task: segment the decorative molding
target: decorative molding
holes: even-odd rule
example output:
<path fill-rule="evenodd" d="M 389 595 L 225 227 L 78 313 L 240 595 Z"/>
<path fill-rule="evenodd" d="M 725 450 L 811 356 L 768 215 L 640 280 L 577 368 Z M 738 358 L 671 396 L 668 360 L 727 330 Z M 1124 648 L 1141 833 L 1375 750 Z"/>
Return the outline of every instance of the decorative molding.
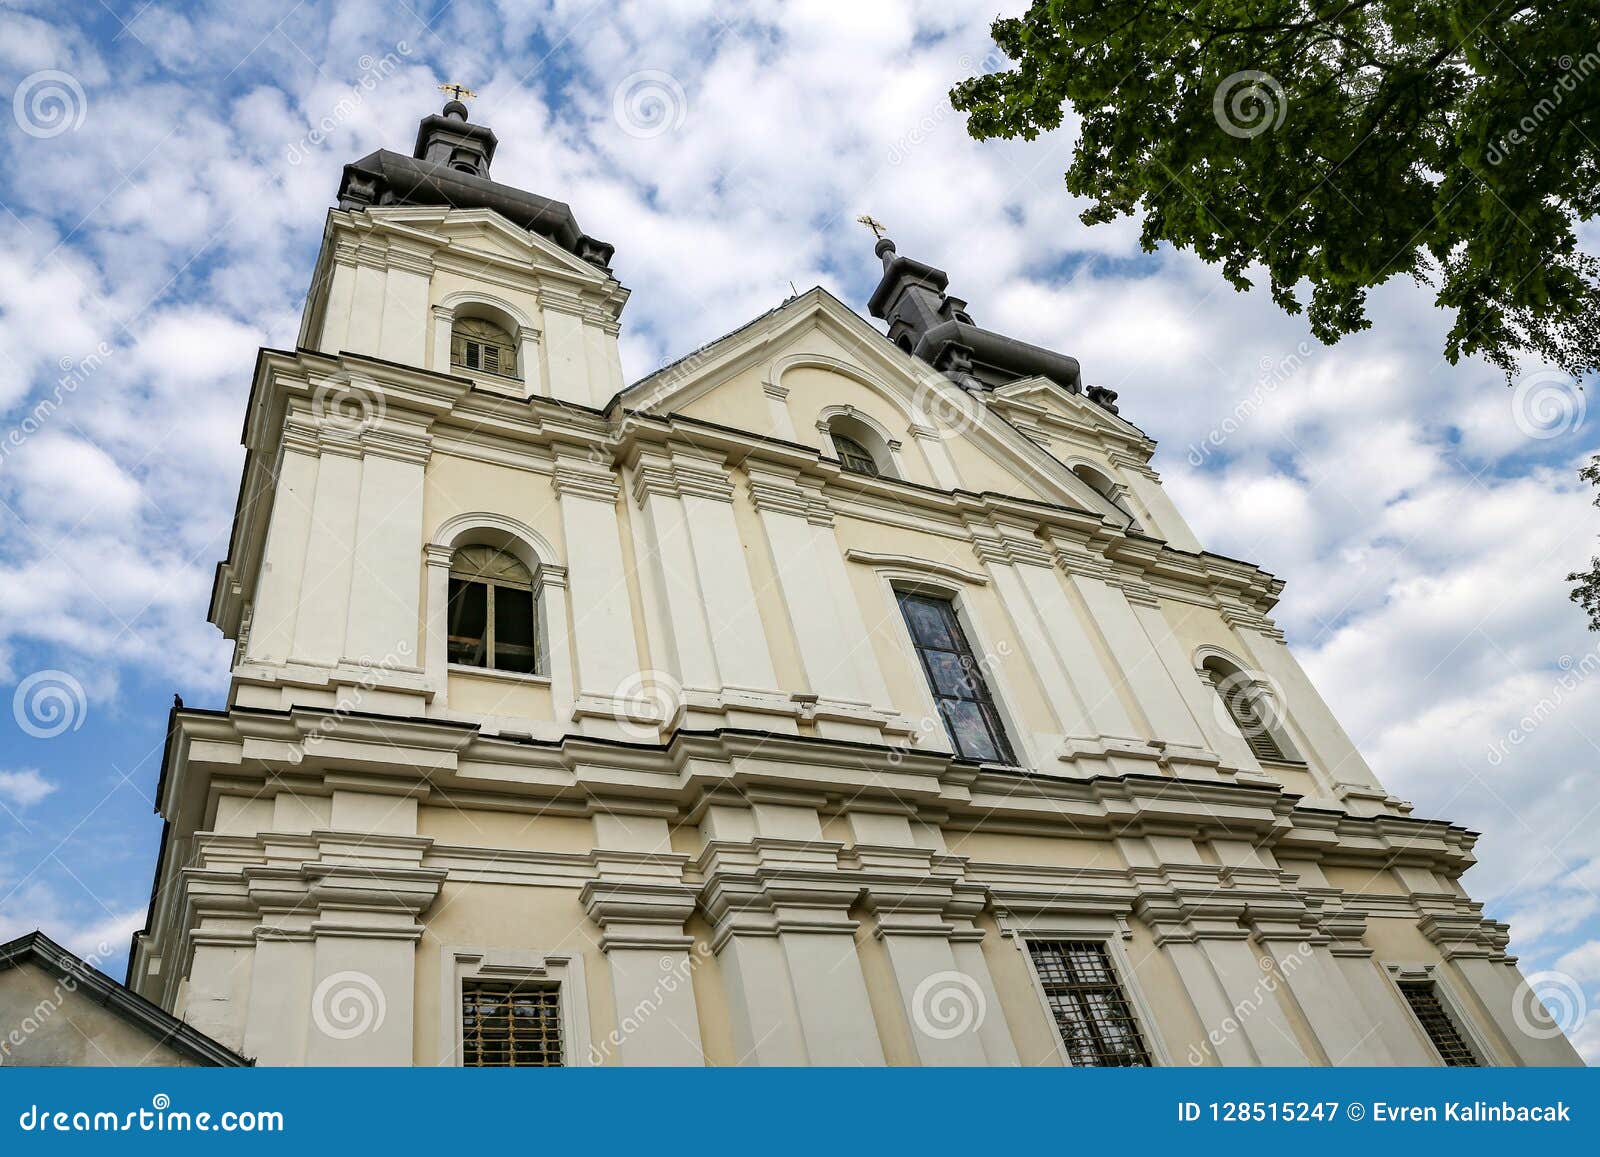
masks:
<path fill-rule="evenodd" d="M 908 555 L 872 552 L 850 547 L 845 553 L 847 559 L 877 569 L 891 569 L 913 575 L 927 575 L 976 586 L 988 585 L 989 578 L 980 572 L 969 570 L 950 563 L 925 559 Z"/>

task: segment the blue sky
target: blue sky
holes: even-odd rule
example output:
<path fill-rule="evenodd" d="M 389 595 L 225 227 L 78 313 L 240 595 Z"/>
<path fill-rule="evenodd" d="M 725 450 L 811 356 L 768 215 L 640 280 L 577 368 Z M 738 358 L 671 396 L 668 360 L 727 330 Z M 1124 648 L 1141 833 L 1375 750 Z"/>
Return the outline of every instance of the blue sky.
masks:
<path fill-rule="evenodd" d="M 587 232 L 617 244 L 616 272 L 632 291 L 621 340 L 634 378 L 815 283 L 860 307 L 877 276 L 861 212 L 884 219 L 903 252 L 943 266 L 980 323 L 1077 355 L 1090 382 L 1118 389 L 1124 414 L 1163 443 L 1155 463 L 1208 548 L 1259 562 L 1290 583 L 1277 617 L 1319 685 L 1386 784 L 1427 814 L 1483 832 L 1468 888 L 1512 927 L 1527 972 L 1544 972 L 1587 1056 L 1600 1060 L 1600 657 L 1562 578 L 1593 553 L 1600 520 L 1575 472 L 1600 443 L 1600 405 L 1561 376 L 1531 365 L 1515 390 L 1481 362 L 1448 367 L 1438 354 L 1449 321 L 1409 282 L 1373 294 L 1374 329 L 1327 350 L 1260 293 L 1235 294 L 1213 270 L 1170 250 L 1143 257 L 1132 222 L 1085 229 L 1061 182 L 1076 124 L 1033 143 L 973 143 L 943 95 L 953 82 L 993 61 L 986 4 L 751 3 L 730 21 L 712 3 L 553 3 L 51 4 L 0 0 L 0 94 L 13 98 L 0 135 L 0 693 L 17 708 L 0 729 L 0 940 L 39 925 L 119 975 L 129 932 L 141 924 L 159 832 L 150 804 L 171 694 L 205 707 L 224 702 L 228 646 L 204 620 L 213 567 L 224 554 L 242 458 L 237 441 L 256 347 L 292 345 L 323 221 L 344 163 L 382 145 L 406 151 L 446 79 L 477 89 L 474 115 L 499 133 L 496 178 L 570 202 Z"/>

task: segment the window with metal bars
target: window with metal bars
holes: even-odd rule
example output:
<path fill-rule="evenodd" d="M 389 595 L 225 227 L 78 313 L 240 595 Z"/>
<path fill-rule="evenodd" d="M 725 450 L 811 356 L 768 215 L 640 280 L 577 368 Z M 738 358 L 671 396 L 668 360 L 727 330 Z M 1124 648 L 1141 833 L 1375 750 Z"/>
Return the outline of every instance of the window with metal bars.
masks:
<path fill-rule="evenodd" d="M 1107 945 L 1098 941 L 1028 941 L 1032 961 L 1071 1064 L 1079 1066 L 1106 1067 L 1149 1067 L 1152 1063 L 1136 1019 L 1116 972 Z"/>
<path fill-rule="evenodd" d="M 559 986 L 467 981 L 462 988 L 462 1066 L 467 1067 L 552 1067 L 564 1064 Z"/>
<path fill-rule="evenodd" d="M 1399 981 L 1399 987 L 1408 1004 L 1446 1066 L 1457 1067 L 1482 1067 L 1482 1062 L 1458 1027 L 1454 1019 L 1441 1000 L 1434 981 Z"/>
<path fill-rule="evenodd" d="M 965 636 L 951 599 L 899 591 L 897 596 L 914 645 L 952 744 L 961 757 L 980 761 L 1013 764 L 1017 763 L 981 668 Z"/>

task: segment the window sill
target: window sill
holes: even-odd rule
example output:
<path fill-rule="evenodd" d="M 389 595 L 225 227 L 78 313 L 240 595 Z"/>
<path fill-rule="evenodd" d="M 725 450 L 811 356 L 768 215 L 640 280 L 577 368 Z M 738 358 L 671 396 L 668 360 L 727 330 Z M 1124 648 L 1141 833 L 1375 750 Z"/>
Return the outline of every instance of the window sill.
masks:
<path fill-rule="evenodd" d="M 521 683 L 539 686 L 550 686 L 551 680 L 550 675 L 502 670 L 457 663 L 448 663 L 447 667 L 448 673 L 477 676 L 514 683 Z"/>
<path fill-rule="evenodd" d="M 524 380 L 519 377 L 505 375 L 492 371 L 481 369 L 477 369 L 457 363 L 451 363 L 451 369 L 458 376 L 482 377 L 496 383 L 501 383 L 520 387 L 524 385 Z"/>

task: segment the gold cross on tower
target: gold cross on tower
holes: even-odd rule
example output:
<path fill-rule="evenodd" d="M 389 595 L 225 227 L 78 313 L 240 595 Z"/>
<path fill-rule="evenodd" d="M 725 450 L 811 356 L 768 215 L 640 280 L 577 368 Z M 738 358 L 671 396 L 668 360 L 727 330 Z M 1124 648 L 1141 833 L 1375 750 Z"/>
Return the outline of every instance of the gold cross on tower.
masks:
<path fill-rule="evenodd" d="M 436 87 L 441 91 L 451 95 L 453 100 L 473 99 L 478 95 L 471 90 L 458 84 L 442 84 Z"/>
<path fill-rule="evenodd" d="M 866 226 L 873 231 L 875 238 L 882 239 L 885 232 L 885 226 L 881 222 L 874 218 L 869 214 L 864 214 L 857 218 L 858 222 Z"/>

